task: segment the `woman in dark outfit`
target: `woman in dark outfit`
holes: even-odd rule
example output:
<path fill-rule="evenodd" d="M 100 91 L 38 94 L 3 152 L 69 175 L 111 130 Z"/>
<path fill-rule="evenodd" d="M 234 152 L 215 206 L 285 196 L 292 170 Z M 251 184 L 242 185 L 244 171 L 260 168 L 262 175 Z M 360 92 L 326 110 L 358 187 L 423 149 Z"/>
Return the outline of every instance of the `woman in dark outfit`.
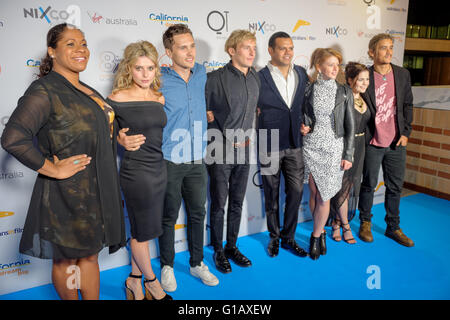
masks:
<path fill-rule="evenodd" d="M 113 253 L 126 244 L 124 223 L 115 158 L 116 149 L 114 111 L 104 101 L 99 93 L 79 80 L 79 73 L 85 70 L 89 57 L 89 52 L 83 33 L 75 27 L 62 23 L 49 30 L 47 37 L 47 55 L 41 66 L 39 78 L 31 84 L 19 101 L 5 128 L 1 139 L 2 147 L 25 165 L 39 173 L 33 191 L 20 245 L 21 253 L 44 259 L 53 259 L 52 279 L 56 290 L 62 299 L 78 299 L 78 289 L 67 287 L 68 279 L 74 273 L 66 273 L 71 266 L 77 265 L 81 295 L 83 299 L 99 299 L 99 276 L 98 253 L 105 247 L 109 247 L 109 252 Z M 35 135 L 38 139 L 38 148 L 34 147 L 32 140 Z"/>
<path fill-rule="evenodd" d="M 355 137 L 355 148 L 353 165 L 351 169 L 345 171 L 342 182 L 342 189 L 331 199 L 330 214 L 330 219 L 332 224 L 333 234 L 332 236 L 335 241 L 341 241 L 340 229 L 342 226 L 344 242 L 355 245 L 356 241 L 353 237 L 349 223 L 355 215 L 361 182 L 362 173 L 365 155 L 365 132 L 371 113 L 366 104 L 360 95 L 365 92 L 369 84 L 369 70 L 365 65 L 354 62 L 349 62 L 345 69 L 345 74 L 347 83 L 352 89 L 354 101 Z"/>
<path fill-rule="evenodd" d="M 130 140 L 121 162 L 120 175 L 120 183 L 124 196 L 130 222 L 132 239 L 130 243 L 132 256 L 131 257 L 132 271 L 125 283 L 127 298 L 133 300 L 143 298 L 141 279 L 144 274 L 145 297 L 152 300 L 171 299 L 163 290 L 152 269 L 149 252 L 148 241 L 159 237 L 162 233 L 162 217 L 167 179 L 167 175 L 162 152 L 162 143 L 163 129 L 167 121 L 164 109 L 164 97 L 159 90 L 161 84 L 158 60 L 158 54 L 155 47 L 147 41 L 142 41 L 135 43 L 129 44 L 124 51 L 124 57 L 119 65 L 115 80 L 112 94 L 108 97 L 107 101 L 115 110 L 119 126 L 131 134 L 136 134 Z"/>

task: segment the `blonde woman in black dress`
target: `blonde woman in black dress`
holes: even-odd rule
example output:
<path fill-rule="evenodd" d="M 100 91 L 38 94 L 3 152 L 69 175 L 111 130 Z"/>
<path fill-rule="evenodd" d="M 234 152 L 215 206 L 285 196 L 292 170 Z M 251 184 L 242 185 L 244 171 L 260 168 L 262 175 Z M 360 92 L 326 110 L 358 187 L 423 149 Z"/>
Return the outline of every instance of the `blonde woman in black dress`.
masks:
<path fill-rule="evenodd" d="M 160 71 L 158 63 L 158 54 L 154 46 L 145 40 L 127 46 L 124 52 L 124 57 L 119 65 L 112 94 L 108 97 L 107 101 L 114 109 L 120 127 L 126 134 L 134 137 L 134 141 L 128 141 L 126 149 L 121 163 L 120 174 L 120 183 L 124 196 L 131 227 L 131 251 L 132 271 L 125 283 L 127 299 L 140 300 L 144 298 L 141 281 L 144 274 L 145 298 L 155 300 L 172 298 L 165 293 L 154 273 L 151 264 L 148 241 L 159 237 L 162 233 L 162 216 L 163 204 L 167 180 L 166 168 L 161 150 L 163 129 L 166 124 L 167 120 L 163 107 L 165 102 L 164 97 L 159 91 L 160 85 Z"/>
<path fill-rule="evenodd" d="M 345 69 L 346 82 L 352 89 L 354 100 L 355 136 L 355 146 L 354 159 L 352 167 L 344 173 L 341 190 L 331 199 L 330 214 L 333 232 L 332 238 L 338 242 L 342 240 L 350 244 L 357 243 L 352 234 L 349 223 L 355 214 L 358 200 L 365 154 L 365 132 L 371 113 L 366 104 L 360 95 L 365 92 L 369 84 L 369 70 L 365 65 L 354 62 L 349 62 Z M 340 231 L 341 226 L 343 231 L 342 237 Z"/>

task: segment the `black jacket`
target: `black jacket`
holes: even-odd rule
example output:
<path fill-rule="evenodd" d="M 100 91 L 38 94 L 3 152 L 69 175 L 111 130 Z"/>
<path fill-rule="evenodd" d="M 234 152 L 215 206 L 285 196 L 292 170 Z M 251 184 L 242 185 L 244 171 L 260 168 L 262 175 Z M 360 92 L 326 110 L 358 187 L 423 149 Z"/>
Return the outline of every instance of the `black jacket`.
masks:
<path fill-rule="evenodd" d="M 353 163 L 355 126 L 354 115 L 354 102 L 352 90 L 346 85 L 336 83 L 337 85 L 336 97 L 334 110 L 335 132 L 336 137 L 344 137 L 344 149 L 342 159 Z M 306 89 L 303 109 L 304 111 L 304 124 L 311 128 L 310 132 L 314 131 L 315 120 L 316 122 L 313 105 L 314 91 L 314 87 L 315 83 L 313 83 Z"/>
<path fill-rule="evenodd" d="M 215 128 L 225 133 L 225 123 L 230 113 L 230 107 L 231 95 L 233 94 L 226 84 L 227 84 L 227 80 L 228 74 L 224 67 L 207 74 L 207 79 L 205 91 L 206 99 L 206 105 L 207 111 L 212 111 L 214 115 L 214 121 L 209 123 L 208 124 L 208 129 Z M 255 77 L 259 88 L 260 84 L 259 78 L 254 68 L 252 66 L 249 71 L 253 73 Z"/>
<path fill-rule="evenodd" d="M 410 73 L 407 69 L 391 64 L 394 75 L 396 101 L 397 103 L 396 122 L 399 135 L 409 137 L 412 129 L 413 113 L 413 97 L 411 87 Z M 367 104 L 371 112 L 371 117 L 368 123 L 368 128 L 366 136 L 366 143 L 369 143 L 374 135 L 375 131 L 376 101 L 375 93 L 374 72 L 373 65 L 369 69 L 370 82 L 367 90 L 362 96 Z M 401 137 L 397 136 L 396 140 Z"/>
<path fill-rule="evenodd" d="M 297 148 L 302 147 L 302 136 L 300 132 L 300 126 L 302 122 L 302 107 L 304 99 L 305 88 L 309 80 L 305 69 L 294 64 L 294 69 L 298 76 L 298 84 L 292 104 L 291 108 L 288 107 L 281 96 L 267 66 L 258 72 L 261 82 L 261 87 L 258 104 L 261 112 L 258 118 L 258 129 L 265 129 L 268 131 L 267 138 L 267 152 L 276 151 L 281 151 L 292 147 Z M 275 129 L 279 130 L 279 150 L 271 150 L 271 136 L 270 131 Z"/>

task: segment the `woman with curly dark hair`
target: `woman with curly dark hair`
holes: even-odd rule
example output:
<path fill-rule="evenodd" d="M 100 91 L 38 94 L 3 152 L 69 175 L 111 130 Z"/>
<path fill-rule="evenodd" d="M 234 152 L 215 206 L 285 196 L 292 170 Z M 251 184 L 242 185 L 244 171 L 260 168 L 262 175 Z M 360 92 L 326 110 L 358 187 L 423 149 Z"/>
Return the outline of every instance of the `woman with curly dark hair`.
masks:
<path fill-rule="evenodd" d="M 90 54 L 84 35 L 78 28 L 64 23 L 52 27 L 47 34 L 47 55 L 41 64 L 39 79 L 33 82 L 20 99 L 5 128 L 1 138 L 2 147 L 25 165 L 39 173 L 33 191 L 19 249 L 21 253 L 44 259 L 53 259 L 52 280 L 58 295 L 63 299 L 78 299 L 78 288 L 83 299 L 98 299 L 100 283 L 98 259 L 98 253 L 106 246 L 112 254 L 125 244 L 125 230 L 116 163 L 116 130 L 113 110 L 96 90 L 79 80 L 79 74 L 86 69 Z M 69 285 L 74 270 L 77 277 L 77 285 Z M 38 149 L 33 144 L 33 139 L 37 135 Z"/>

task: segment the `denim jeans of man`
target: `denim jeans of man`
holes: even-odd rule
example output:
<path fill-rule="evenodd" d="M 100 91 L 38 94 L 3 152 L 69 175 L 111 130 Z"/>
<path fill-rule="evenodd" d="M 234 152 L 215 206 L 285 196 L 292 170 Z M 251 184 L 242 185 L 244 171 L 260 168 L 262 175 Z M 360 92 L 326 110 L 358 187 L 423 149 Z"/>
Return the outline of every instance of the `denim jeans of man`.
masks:
<path fill-rule="evenodd" d="M 363 180 L 361 186 L 359 201 L 360 221 L 371 221 L 372 216 L 371 211 L 373 204 L 374 193 L 378 183 L 378 178 L 380 167 L 383 171 L 384 184 L 386 188 L 385 195 L 385 200 L 384 204 L 386 212 L 385 220 L 389 229 L 393 231 L 400 229 L 399 207 L 405 172 L 406 160 L 406 146 L 396 146 L 394 142 L 391 146 L 385 148 L 372 145 L 368 145 L 366 149 L 365 159 L 363 173 Z"/>
<path fill-rule="evenodd" d="M 159 237 L 160 256 L 161 266 L 168 265 L 173 267 L 175 255 L 175 226 L 183 199 L 185 205 L 187 220 L 187 238 L 190 255 L 190 266 L 193 267 L 200 265 L 203 260 L 204 232 L 204 227 L 206 211 L 205 208 L 207 188 L 207 174 L 205 164 L 187 163 L 178 164 L 165 160 L 167 171 L 167 184 L 162 222 L 163 226 L 163 234 Z"/>

